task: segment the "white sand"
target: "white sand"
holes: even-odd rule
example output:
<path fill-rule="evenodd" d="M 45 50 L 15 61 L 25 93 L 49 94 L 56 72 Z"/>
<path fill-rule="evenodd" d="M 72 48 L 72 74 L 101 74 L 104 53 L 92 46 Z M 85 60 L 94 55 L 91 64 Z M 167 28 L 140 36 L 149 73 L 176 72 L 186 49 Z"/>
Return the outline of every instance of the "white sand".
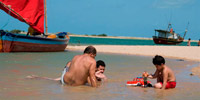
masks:
<path fill-rule="evenodd" d="M 181 59 L 184 59 L 196 61 L 200 61 L 200 47 L 192 46 L 134 46 L 110 45 L 93 45 L 97 50 L 97 52 L 111 53 L 124 54 L 142 55 L 146 56 L 150 56 L 161 55 L 165 57 Z M 66 49 L 71 50 L 79 50 L 83 51 L 87 46 L 70 46 L 70 45 L 66 47 L 68 48 Z"/>

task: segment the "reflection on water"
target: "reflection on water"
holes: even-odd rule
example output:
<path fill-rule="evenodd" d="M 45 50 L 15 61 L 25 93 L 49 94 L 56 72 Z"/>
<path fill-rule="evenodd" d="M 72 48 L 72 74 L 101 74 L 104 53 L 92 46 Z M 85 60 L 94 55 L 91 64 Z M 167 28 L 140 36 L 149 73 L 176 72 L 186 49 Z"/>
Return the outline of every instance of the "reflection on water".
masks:
<path fill-rule="evenodd" d="M 171 89 L 163 91 L 158 89 L 126 86 L 126 81 L 130 81 L 135 77 L 141 76 L 143 71 L 147 71 L 154 74 L 155 68 L 152 63 L 152 57 L 148 57 L 127 55 L 123 55 L 109 54 L 99 53 L 96 58 L 96 60 L 104 60 L 106 63 L 106 69 L 105 73 L 109 79 L 108 82 L 104 83 L 98 88 L 94 88 L 87 86 L 79 86 L 75 87 L 67 86 L 63 86 L 58 82 L 46 80 L 26 79 L 26 76 L 33 74 L 47 77 L 56 78 L 60 76 L 62 70 L 66 63 L 66 62 L 70 61 L 73 56 L 77 54 L 82 54 L 82 52 L 66 51 L 68 52 L 31 53 L 1 53 L 0 56 L 0 96 L 2 100 L 17 100 L 15 99 L 24 100 L 44 100 L 67 100 L 65 99 L 80 100 L 120 100 L 124 99 L 131 100 L 144 100 L 148 99 L 153 100 L 169 100 L 180 99 L 187 100 L 191 98 L 198 99 L 200 91 L 199 89 L 200 85 L 199 86 L 200 81 L 198 77 L 189 75 L 189 67 L 197 63 L 195 62 L 183 61 L 179 61 L 175 59 L 166 59 L 166 64 L 173 69 L 177 77 L 177 86 L 175 89 Z M 150 80 L 153 84 L 156 83 L 156 80 Z"/>

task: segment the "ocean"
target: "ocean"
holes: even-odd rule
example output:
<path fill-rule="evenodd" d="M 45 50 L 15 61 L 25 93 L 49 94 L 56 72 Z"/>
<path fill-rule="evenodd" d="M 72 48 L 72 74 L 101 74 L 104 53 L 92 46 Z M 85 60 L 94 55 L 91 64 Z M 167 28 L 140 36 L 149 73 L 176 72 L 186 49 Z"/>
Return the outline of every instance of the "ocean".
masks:
<path fill-rule="evenodd" d="M 80 37 L 70 36 L 70 39 L 69 44 L 72 45 L 159 45 L 161 44 L 155 44 L 153 41 L 153 40 L 136 39 L 126 39 L 110 38 L 106 38 L 90 37 Z M 178 46 L 187 46 L 187 42 L 182 42 L 181 44 L 175 45 Z M 191 46 L 197 46 L 197 42 L 191 42 Z M 161 45 L 163 46 L 176 46 L 174 45 Z"/>
<path fill-rule="evenodd" d="M 108 77 L 108 81 L 101 84 L 101 86 L 97 88 L 93 88 L 89 86 L 78 86 L 74 87 L 70 86 L 61 86 L 60 82 L 48 80 L 38 79 L 29 79 L 25 77 L 32 75 L 36 75 L 44 77 L 56 78 L 61 76 L 61 73 L 66 63 L 72 59 L 72 57 L 78 54 L 83 54 L 79 51 L 73 51 L 67 50 L 63 52 L 42 52 L 10 53 L 0 53 L 0 100 L 134 100 L 177 100 L 179 99 L 184 100 L 188 100 L 192 98 L 194 100 L 199 100 L 200 86 L 200 79 L 196 76 L 190 76 L 190 68 L 195 67 L 200 63 L 191 61 L 175 59 L 170 59 L 166 58 L 166 65 L 174 70 L 177 80 L 177 86 L 175 89 L 171 89 L 164 91 L 158 89 L 126 86 L 126 82 L 132 80 L 133 78 L 141 76 L 143 71 L 146 71 L 150 73 L 154 73 L 155 67 L 152 63 L 152 56 L 147 56 L 125 55 L 120 54 L 98 53 L 95 59 L 105 61 L 106 65 L 105 75 Z M 156 84 L 156 80 L 150 80 L 152 84 Z"/>

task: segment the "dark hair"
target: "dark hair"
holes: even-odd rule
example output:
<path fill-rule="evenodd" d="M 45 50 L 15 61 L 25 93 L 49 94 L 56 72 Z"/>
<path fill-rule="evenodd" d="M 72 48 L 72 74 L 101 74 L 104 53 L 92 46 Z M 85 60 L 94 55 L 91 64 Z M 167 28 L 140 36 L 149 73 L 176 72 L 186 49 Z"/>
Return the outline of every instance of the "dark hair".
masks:
<path fill-rule="evenodd" d="M 191 38 L 187 39 L 190 40 L 191 40 Z"/>
<path fill-rule="evenodd" d="M 165 60 L 162 56 L 158 55 L 156 55 L 153 59 L 153 63 L 154 65 L 158 65 L 165 64 Z"/>
<path fill-rule="evenodd" d="M 93 46 L 89 46 L 85 48 L 84 53 L 91 54 L 89 53 L 96 54 L 96 50 Z"/>
<path fill-rule="evenodd" d="M 105 61 L 99 60 L 95 63 L 97 63 L 96 66 L 98 69 L 100 65 L 106 67 L 105 63 L 103 62 Z"/>

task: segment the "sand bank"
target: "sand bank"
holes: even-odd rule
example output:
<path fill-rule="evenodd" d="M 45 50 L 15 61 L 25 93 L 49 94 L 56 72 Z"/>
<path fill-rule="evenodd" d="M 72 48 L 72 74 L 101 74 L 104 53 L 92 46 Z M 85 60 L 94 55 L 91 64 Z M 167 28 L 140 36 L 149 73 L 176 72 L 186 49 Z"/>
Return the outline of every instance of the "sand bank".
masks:
<path fill-rule="evenodd" d="M 191 70 L 193 75 L 196 75 L 200 77 L 200 65 L 197 67 L 192 68 L 192 70 Z"/>
<path fill-rule="evenodd" d="M 150 56 L 161 55 L 165 57 L 172 58 L 183 59 L 196 61 L 200 61 L 200 47 L 190 46 L 191 47 L 185 46 L 134 46 L 110 45 L 94 45 L 94 46 L 97 50 L 97 52 L 111 53 L 124 54 L 141 55 L 146 56 Z M 67 49 L 70 50 L 79 50 L 83 51 L 84 50 L 86 46 L 68 46 Z"/>

